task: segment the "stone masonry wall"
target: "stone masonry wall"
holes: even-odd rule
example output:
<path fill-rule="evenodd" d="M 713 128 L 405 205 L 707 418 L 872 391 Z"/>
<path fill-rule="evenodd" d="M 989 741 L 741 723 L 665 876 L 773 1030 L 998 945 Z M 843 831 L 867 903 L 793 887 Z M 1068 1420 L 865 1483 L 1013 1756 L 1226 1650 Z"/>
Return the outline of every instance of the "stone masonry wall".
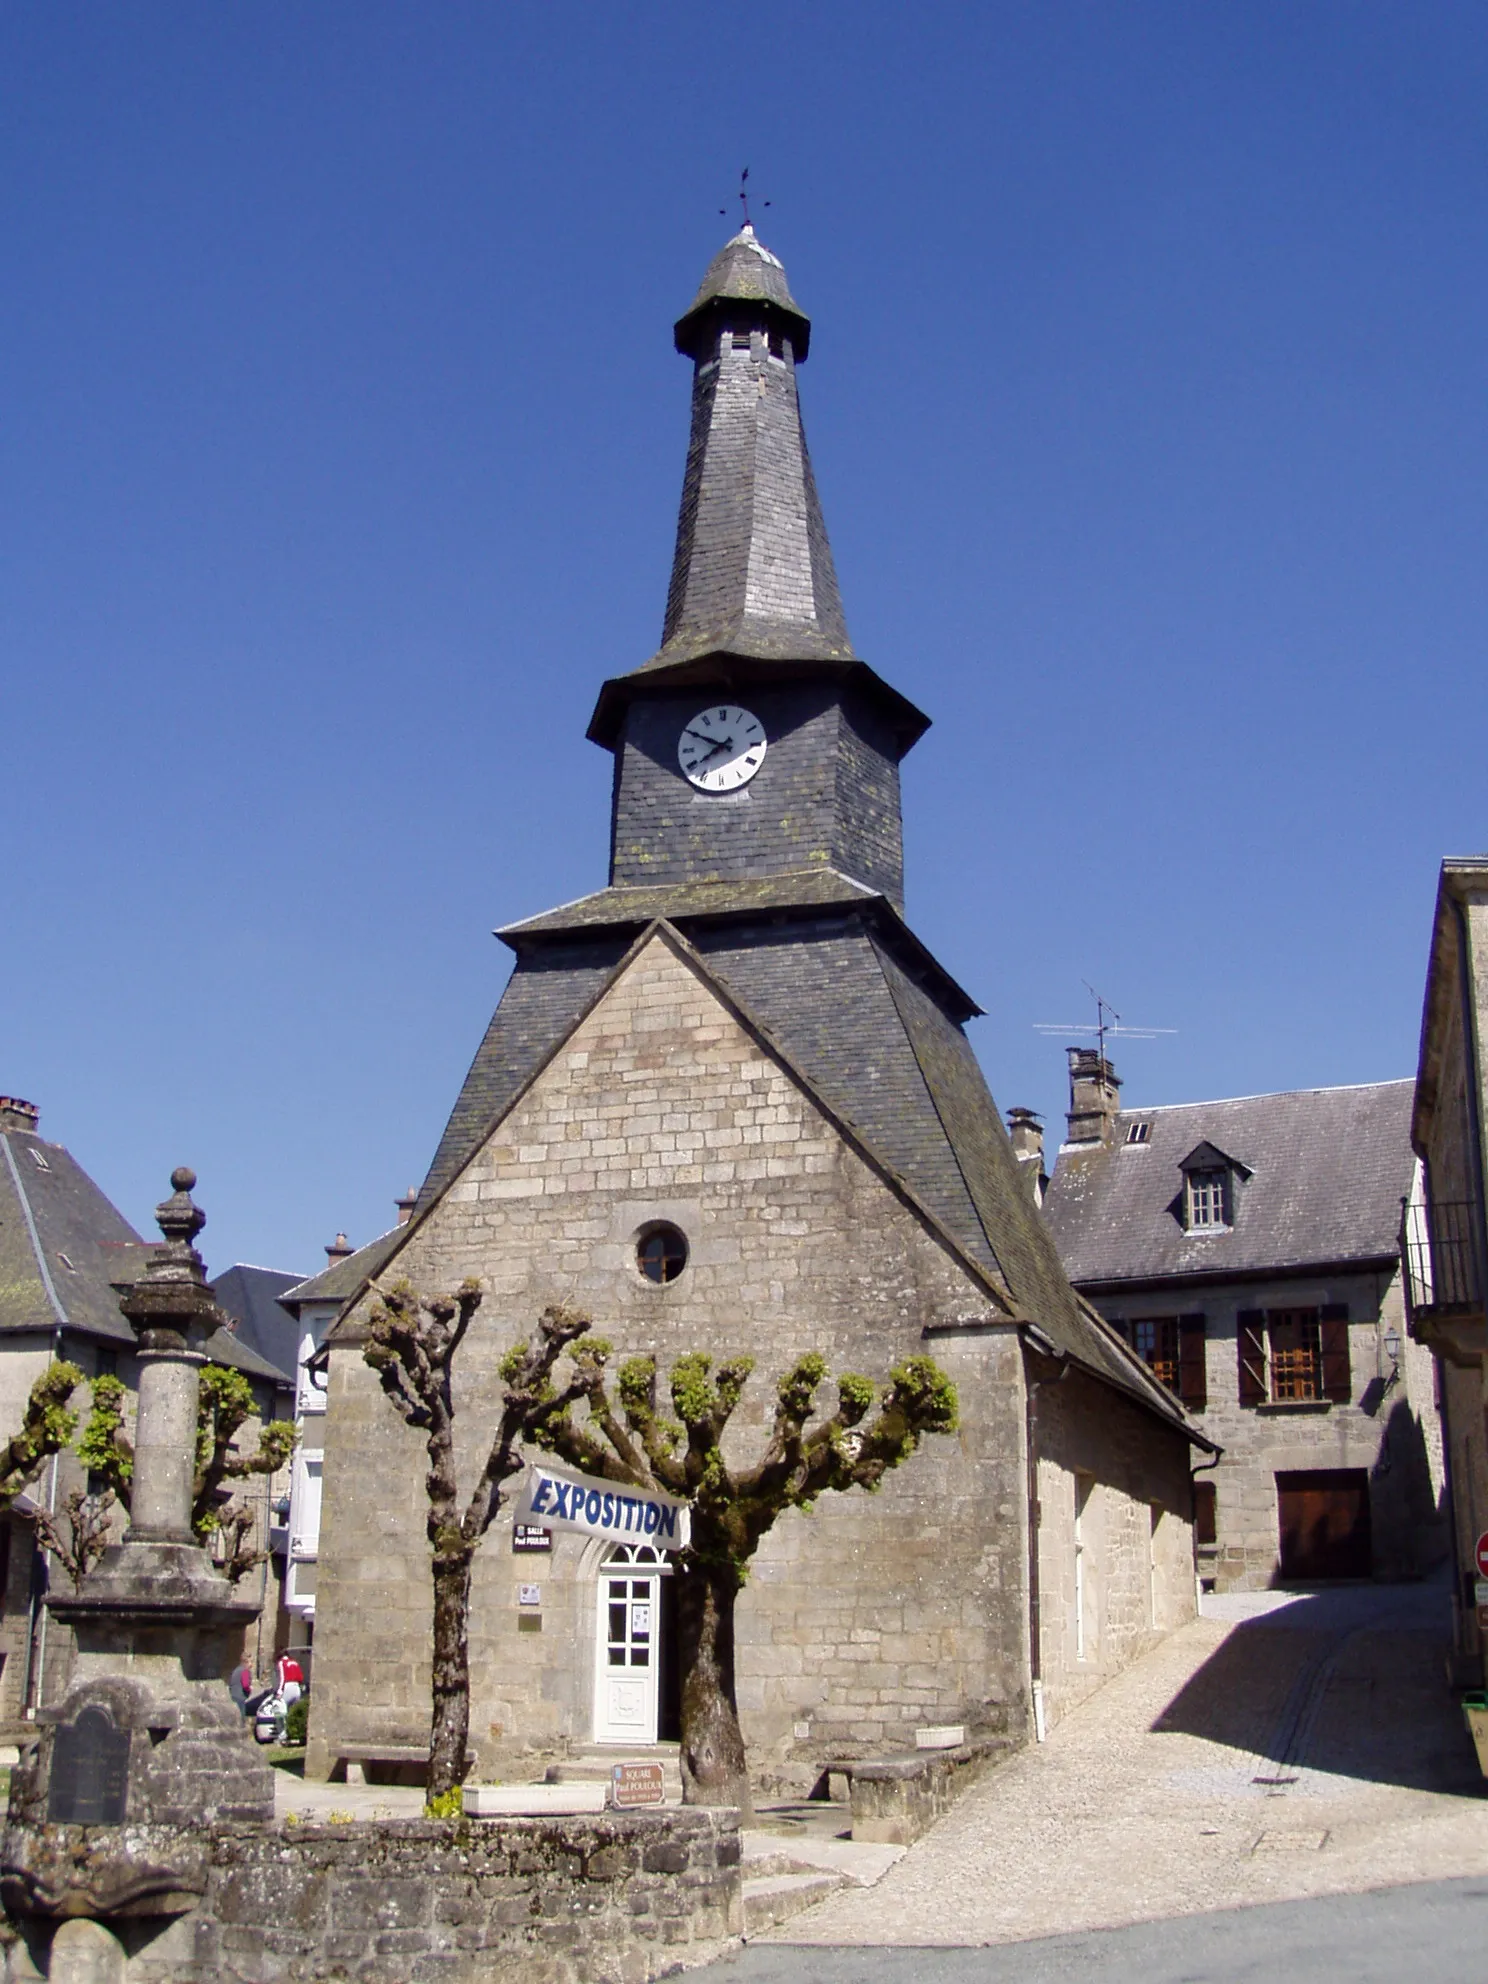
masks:
<path fill-rule="evenodd" d="M 392 1271 L 431 1291 L 477 1274 L 488 1294 L 462 1353 L 457 1385 L 463 1480 L 471 1481 L 496 1417 L 499 1357 L 557 1297 L 584 1304 L 617 1351 L 754 1353 L 760 1364 L 731 1436 L 741 1457 L 759 1451 L 775 1375 L 803 1349 L 876 1378 L 922 1345 L 926 1324 L 966 1326 L 932 1347 L 961 1389 L 963 1428 L 953 1439 L 932 1439 L 874 1495 L 825 1495 L 812 1513 L 787 1515 L 764 1542 L 739 1608 L 739 1688 L 746 1737 L 761 1768 L 904 1746 L 920 1722 L 963 1720 L 974 1728 L 1021 1728 L 1026 1718 L 1026 1557 L 1020 1352 L 976 1282 L 660 935 L 644 948 L 412 1236 Z M 355 1345 L 334 1352 L 328 1405 L 310 1771 L 326 1771 L 343 1743 L 424 1741 L 428 1715 L 429 1576 L 424 1528 L 422 1441 L 397 1421 Z M 472 1611 L 472 1731 L 484 1775 L 524 1753 L 553 1753 L 592 1737 L 599 1547 L 559 1533 L 551 1557 L 514 1556 L 504 1514 L 477 1560 Z M 670 1285 L 647 1282 L 634 1264 L 638 1230 L 658 1218 L 680 1226 L 692 1249 L 686 1271 Z M 519 1607 L 519 1584 L 538 1585 L 540 1605 Z"/>
<path fill-rule="evenodd" d="M 358 1984 L 637 1984 L 706 1957 L 743 1929 L 737 1813 L 691 1809 L 549 1820 L 219 1826 L 212 1831 L 209 1882 L 200 1910 L 173 1922 L 118 1921 L 110 1925 L 127 1950 L 126 1984 L 323 1984 L 355 1978 Z M 27 1921 L 10 1949 L 6 1984 L 27 1984 L 43 1977 L 54 1924 Z"/>
<path fill-rule="evenodd" d="M 1225 1450 L 1218 1467 L 1200 1477 L 1216 1484 L 1217 1551 L 1201 1553 L 1200 1570 L 1220 1590 L 1261 1590 L 1275 1583 L 1279 1574 L 1278 1472 L 1361 1468 L 1369 1473 L 1375 1575 L 1387 1579 L 1422 1575 L 1445 1554 L 1446 1538 L 1439 1512 L 1444 1491 L 1441 1446 L 1430 1359 L 1407 1339 L 1400 1276 L 1369 1271 L 1228 1284 L 1183 1291 L 1169 1289 L 1099 1297 L 1098 1307 L 1112 1321 L 1202 1310 L 1206 1322 L 1207 1410 L 1196 1417 L 1206 1433 Z M 1309 1308 L 1344 1302 L 1349 1306 L 1351 1402 L 1240 1405 L 1236 1319 L 1240 1310 Z M 1402 1343 L 1398 1381 L 1388 1383 L 1392 1366 L 1382 1344 L 1392 1330 Z"/>
<path fill-rule="evenodd" d="M 1071 1369 L 1058 1382 L 1037 1384 L 1035 1413 L 1039 1514 L 1039 1598 L 1041 1673 L 1049 1726 L 1164 1635 L 1196 1615 L 1188 1445 L 1177 1435 L 1155 1440 L 1151 1416 Z"/>
<path fill-rule="evenodd" d="M 1488 1683 L 1488 1639 L 1476 1625 L 1474 1549 L 1477 1536 L 1488 1529 L 1488 1357 L 1483 1352 L 1466 1364 L 1443 1357 L 1438 1364 L 1449 1438 L 1458 1650 L 1475 1679 Z M 1438 1050 L 1440 1061 L 1428 1149 L 1424 1153 L 1429 1196 L 1437 1203 L 1475 1203 L 1478 1194 L 1473 1117 L 1488 1119 L 1488 1091 L 1474 1095 L 1468 1060 L 1463 1001 L 1459 988 L 1461 963 L 1455 924 L 1449 922 L 1435 970 L 1454 986 L 1445 1008 Z M 1474 1046 L 1480 1079 L 1488 1085 L 1488 903 L 1473 895 L 1466 904 Z"/>

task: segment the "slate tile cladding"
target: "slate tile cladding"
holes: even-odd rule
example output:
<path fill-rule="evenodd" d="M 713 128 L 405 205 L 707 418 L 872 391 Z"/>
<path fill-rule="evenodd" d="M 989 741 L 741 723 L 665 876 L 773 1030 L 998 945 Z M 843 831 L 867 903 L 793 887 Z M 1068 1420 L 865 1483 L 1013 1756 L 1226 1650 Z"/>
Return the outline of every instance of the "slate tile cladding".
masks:
<path fill-rule="evenodd" d="M 738 688 L 727 700 L 743 700 L 764 724 L 768 745 L 763 765 L 750 784 L 729 795 L 700 793 L 687 781 L 678 764 L 677 746 L 683 727 L 699 709 L 725 697 L 695 689 L 637 698 L 629 709 L 615 761 L 610 874 L 611 886 L 638 886 L 794 872 L 816 864 L 830 866 L 903 904 L 902 828 L 897 753 L 886 725 L 867 702 L 824 679 L 787 689 Z"/>
<path fill-rule="evenodd" d="M 1186 1274 L 1220 1275 L 1323 1263 L 1391 1259 L 1397 1251 L 1401 1198 L 1410 1188 L 1414 1160 L 1409 1137 L 1414 1082 L 1403 1080 L 1121 1111 L 1110 1144 L 1065 1145 L 1059 1152 L 1044 1209 L 1066 1270 L 1076 1285 L 1100 1285 Z M 1173 1210 L 1182 1186 L 1181 1161 L 1206 1140 L 1251 1173 L 1238 1186 L 1230 1225 L 1190 1234 Z M 1137 1121 L 1151 1125 L 1145 1144 L 1127 1145 L 1128 1127 Z"/>
<path fill-rule="evenodd" d="M 691 428 L 661 651 L 654 660 L 663 665 L 719 650 L 805 660 L 853 655 L 801 420 L 796 378 L 795 341 L 775 327 L 770 302 L 738 299 L 714 315 L 707 336 L 696 348 Z"/>

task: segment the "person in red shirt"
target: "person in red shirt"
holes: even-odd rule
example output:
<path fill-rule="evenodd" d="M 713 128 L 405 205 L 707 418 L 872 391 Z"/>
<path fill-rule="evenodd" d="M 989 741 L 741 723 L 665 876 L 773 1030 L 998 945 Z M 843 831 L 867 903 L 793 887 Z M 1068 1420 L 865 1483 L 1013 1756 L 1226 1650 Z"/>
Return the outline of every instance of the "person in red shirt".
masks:
<path fill-rule="evenodd" d="M 276 1674 L 278 1693 L 286 1708 L 300 1699 L 304 1690 L 304 1675 L 302 1667 L 292 1652 L 287 1650 L 279 1658 L 276 1668 Z"/>

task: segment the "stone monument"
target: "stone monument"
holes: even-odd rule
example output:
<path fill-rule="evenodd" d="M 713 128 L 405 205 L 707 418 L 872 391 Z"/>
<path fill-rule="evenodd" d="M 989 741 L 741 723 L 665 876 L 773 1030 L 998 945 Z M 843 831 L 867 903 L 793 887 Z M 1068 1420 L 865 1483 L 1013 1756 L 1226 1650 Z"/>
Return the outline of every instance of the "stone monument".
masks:
<path fill-rule="evenodd" d="M 8 1823 L 0 1856 L 0 1890 L 12 1918 L 135 1918 L 176 1916 L 198 1906 L 207 1881 L 207 1827 L 217 1820 L 271 1820 L 274 1783 L 227 1688 L 227 1676 L 258 1605 L 238 1593 L 197 1540 L 192 1527 L 199 1383 L 204 1341 L 226 1320 L 214 1302 L 194 1242 L 206 1219 L 189 1195 L 196 1175 L 182 1168 L 172 1174 L 173 1195 L 156 1210 L 162 1238 L 141 1278 L 122 1293 L 120 1307 L 137 1334 L 140 1371 L 130 1525 L 75 1592 L 49 1595 L 48 1606 L 76 1634 L 77 1664 L 63 1703 L 38 1711 L 39 1735 L 13 1773 Z"/>

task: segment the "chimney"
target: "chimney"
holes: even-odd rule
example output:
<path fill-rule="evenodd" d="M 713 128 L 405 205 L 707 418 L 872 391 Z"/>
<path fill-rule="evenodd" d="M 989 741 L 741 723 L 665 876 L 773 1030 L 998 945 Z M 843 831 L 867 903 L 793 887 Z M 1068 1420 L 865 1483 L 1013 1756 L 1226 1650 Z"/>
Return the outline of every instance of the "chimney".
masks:
<path fill-rule="evenodd" d="M 333 1242 L 325 1246 L 328 1266 L 334 1266 L 351 1255 L 355 1250 L 350 1244 L 344 1232 L 338 1232 Z"/>
<path fill-rule="evenodd" d="M 399 1226 L 406 1225 L 411 1217 L 417 1202 L 417 1188 L 411 1185 L 404 1195 L 396 1200 Z"/>
<path fill-rule="evenodd" d="M 18 1131 L 33 1134 L 37 1133 L 39 1121 L 39 1110 L 36 1105 L 16 1097 L 0 1096 L 0 1132 Z"/>
<path fill-rule="evenodd" d="M 1072 1144 L 1107 1143 L 1111 1141 L 1119 1108 L 1119 1090 L 1122 1085 L 1110 1062 L 1097 1051 L 1084 1048 L 1066 1049 L 1069 1063 L 1070 1107 L 1067 1117 L 1068 1141 Z"/>
<path fill-rule="evenodd" d="M 1040 1206 L 1047 1180 L 1043 1164 L 1044 1145 L 1042 1121 L 1037 1113 L 1027 1108 L 1015 1107 L 1008 1111 L 1008 1128 L 1013 1149 L 1018 1161 L 1020 1174 L 1035 1204 Z"/>

